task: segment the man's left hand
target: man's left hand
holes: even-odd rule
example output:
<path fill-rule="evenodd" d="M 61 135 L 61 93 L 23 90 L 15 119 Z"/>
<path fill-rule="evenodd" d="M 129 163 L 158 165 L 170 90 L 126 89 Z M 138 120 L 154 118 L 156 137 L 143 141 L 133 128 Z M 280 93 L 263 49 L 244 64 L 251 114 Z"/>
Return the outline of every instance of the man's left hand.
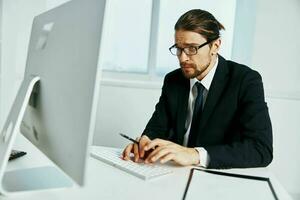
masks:
<path fill-rule="evenodd" d="M 199 160 L 199 154 L 197 150 L 193 148 L 188 148 L 169 141 L 160 139 L 154 139 L 148 144 L 144 147 L 144 151 L 148 151 L 152 149 L 154 150 L 149 154 L 145 160 L 145 163 L 153 163 L 159 160 L 161 164 L 162 163 L 165 163 L 171 160 L 180 165 L 186 166 L 189 165 L 194 165 L 192 164 L 198 165 L 200 161 Z"/>

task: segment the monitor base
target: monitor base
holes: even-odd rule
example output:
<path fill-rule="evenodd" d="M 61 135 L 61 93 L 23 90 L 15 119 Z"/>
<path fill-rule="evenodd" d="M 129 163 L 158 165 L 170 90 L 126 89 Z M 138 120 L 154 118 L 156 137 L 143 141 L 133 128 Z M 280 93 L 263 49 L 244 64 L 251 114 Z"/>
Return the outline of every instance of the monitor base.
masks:
<path fill-rule="evenodd" d="M 69 178 L 62 172 L 58 169 L 53 166 L 45 166 L 41 167 L 38 167 L 9 171 L 5 173 L 3 178 L 2 185 L 3 189 L 8 193 L 15 192 L 24 192 L 29 191 L 40 190 L 60 188 L 72 187 L 73 183 L 70 178 Z"/>

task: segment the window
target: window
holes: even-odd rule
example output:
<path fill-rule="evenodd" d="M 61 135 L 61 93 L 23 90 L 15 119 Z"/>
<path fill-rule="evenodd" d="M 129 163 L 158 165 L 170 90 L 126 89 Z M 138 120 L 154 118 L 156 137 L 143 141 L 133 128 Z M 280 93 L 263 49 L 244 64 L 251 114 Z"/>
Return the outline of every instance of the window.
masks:
<path fill-rule="evenodd" d="M 148 0 L 129 0 L 125 1 L 111 0 L 107 2 L 104 26 L 104 32 L 102 49 L 103 67 L 104 70 L 120 72 L 128 72 L 147 73 L 148 59 L 149 49 L 150 29 L 151 19 L 152 1 Z"/>
<path fill-rule="evenodd" d="M 225 27 L 226 31 L 222 33 L 222 45 L 220 53 L 229 60 L 231 56 L 232 42 L 234 23 L 236 0 L 227 1 L 217 0 L 196 0 L 182 1 L 164 0 L 157 1 L 155 0 L 132 0 L 128 1 L 110 0 L 107 4 L 104 27 L 104 31 L 102 49 L 101 53 L 102 59 L 101 63 L 104 70 L 104 74 L 109 74 L 110 78 L 115 76 L 119 78 L 118 73 L 123 72 L 125 79 L 134 75 L 146 77 L 162 77 L 170 71 L 179 67 L 177 59 L 169 53 L 168 48 L 174 44 L 174 26 L 179 17 L 188 10 L 198 8 L 206 10 L 212 13 Z"/>

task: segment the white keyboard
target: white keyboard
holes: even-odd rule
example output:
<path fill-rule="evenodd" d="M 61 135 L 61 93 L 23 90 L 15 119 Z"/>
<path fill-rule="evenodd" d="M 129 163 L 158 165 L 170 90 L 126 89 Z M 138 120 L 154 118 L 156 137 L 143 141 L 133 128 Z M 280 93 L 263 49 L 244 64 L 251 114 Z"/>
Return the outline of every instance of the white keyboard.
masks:
<path fill-rule="evenodd" d="M 104 147 L 100 147 L 102 148 L 96 147 L 98 148 L 93 149 L 91 155 L 93 157 L 97 159 L 113 166 L 131 174 L 136 176 L 145 180 L 150 179 L 161 176 L 167 174 L 172 173 L 172 170 L 166 166 L 160 166 L 157 164 L 152 164 L 136 163 L 130 160 L 131 161 L 126 161 L 121 158 L 122 152 L 123 151 L 119 149 Z"/>

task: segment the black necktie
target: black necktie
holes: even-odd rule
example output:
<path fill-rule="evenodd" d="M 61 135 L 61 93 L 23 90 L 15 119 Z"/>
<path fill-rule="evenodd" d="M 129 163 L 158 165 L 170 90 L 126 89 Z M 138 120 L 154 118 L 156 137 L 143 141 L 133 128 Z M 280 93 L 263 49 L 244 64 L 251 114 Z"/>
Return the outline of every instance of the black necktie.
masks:
<path fill-rule="evenodd" d="M 195 145 L 196 140 L 198 132 L 197 130 L 199 125 L 199 121 L 201 117 L 202 112 L 203 96 L 204 87 L 203 86 L 200 82 L 196 82 L 195 85 L 197 89 L 197 96 L 194 105 L 192 120 L 189 136 L 188 142 L 188 146 L 190 147 L 194 147 Z"/>

